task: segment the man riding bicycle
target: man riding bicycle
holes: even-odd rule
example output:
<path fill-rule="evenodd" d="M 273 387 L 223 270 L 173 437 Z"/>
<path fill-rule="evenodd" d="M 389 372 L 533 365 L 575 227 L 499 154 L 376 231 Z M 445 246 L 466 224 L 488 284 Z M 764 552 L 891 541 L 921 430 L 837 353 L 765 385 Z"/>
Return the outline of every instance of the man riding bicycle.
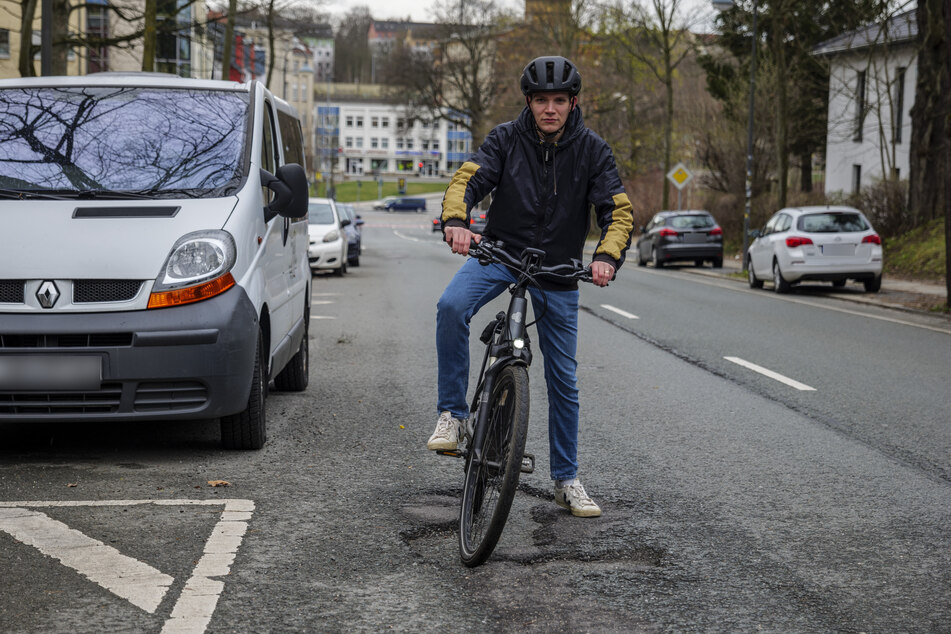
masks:
<path fill-rule="evenodd" d="M 561 56 L 538 57 L 526 66 L 519 81 L 527 104 L 518 118 L 493 128 L 475 155 L 455 172 L 443 200 L 442 222 L 444 238 L 453 252 L 466 256 L 472 240 L 482 239 L 467 228 L 470 209 L 495 189 L 483 235 L 503 244 L 516 257 L 529 246 L 546 252 L 546 266 L 581 260 L 589 223 L 589 207 L 593 207 L 601 233 L 590 267 L 594 285 L 606 286 L 623 262 L 633 229 L 632 207 L 621 182 L 609 145 L 585 126 L 577 103 L 582 81 L 575 65 Z M 576 372 L 577 321 L 579 294 L 577 283 L 540 279 L 542 289 L 530 288 L 535 314 L 547 299 L 547 309 L 537 328 L 548 390 L 550 463 L 556 503 L 581 517 L 601 516 L 601 509 L 587 494 L 577 477 L 579 406 Z M 512 273 L 500 264 L 483 265 L 471 258 L 461 266 L 437 304 L 438 424 L 426 447 L 431 450 L 456 450 L 462 423 L 469 416 L 466 400 L 469 371 L 469 323 L 474 314 L 515 280 Z"/>

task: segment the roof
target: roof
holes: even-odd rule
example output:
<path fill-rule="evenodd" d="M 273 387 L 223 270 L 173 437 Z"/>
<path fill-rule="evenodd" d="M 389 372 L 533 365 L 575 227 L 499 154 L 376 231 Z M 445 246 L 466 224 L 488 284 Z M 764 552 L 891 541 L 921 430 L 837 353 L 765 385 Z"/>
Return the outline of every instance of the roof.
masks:
<path fill-rule="evenodd" d="M 917 40 L 918 28 L 915 8 L 904 13 L 894 16 L 887 21 L 884 33 L 881 24 L 873 24 L 840 35 L 834 38 L 824 41 L 813 48 L 813 55 L 834 55 L 839 53 L 856 51 L 877 45 L 890 45 L 907 43 Z"/>

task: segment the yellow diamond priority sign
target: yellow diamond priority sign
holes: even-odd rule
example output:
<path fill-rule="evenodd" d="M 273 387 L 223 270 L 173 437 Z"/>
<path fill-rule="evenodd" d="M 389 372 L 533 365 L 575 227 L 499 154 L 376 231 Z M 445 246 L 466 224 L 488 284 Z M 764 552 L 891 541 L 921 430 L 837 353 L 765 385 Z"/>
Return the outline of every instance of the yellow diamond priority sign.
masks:
<path fill-rule="evenodd" d="M 678 189 L 681 189 L 692 179 L 693 175 L 683 163 L 677 163 L 666 176 Z"/>

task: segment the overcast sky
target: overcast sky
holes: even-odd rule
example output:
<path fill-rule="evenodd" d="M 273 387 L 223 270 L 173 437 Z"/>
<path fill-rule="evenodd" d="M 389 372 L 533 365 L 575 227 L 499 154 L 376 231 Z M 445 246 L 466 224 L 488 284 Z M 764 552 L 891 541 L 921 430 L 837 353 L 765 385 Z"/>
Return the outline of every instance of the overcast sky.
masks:
<path fill-rule="evenodd" d="M 404 19 L 408 17 L 413 21 L 420 22 L 429 22 L 433 20 L 431 12 L 435 0 L 329 0 L 326 6 L 335 17 L 341 16 L 351 9 L 358 6 L 368 6 L 374 19 L 383 20 L 392 18 L 399 19 Z M 520 12 L 524 9 L 524 0 L 497 0 L 501 6 Z M 705 10 L 712 5 L 709 0 L 687 0 L 686 6 L 702 6 Z M 709 13 L 713 14 L 713 10 L 709 9 Z"/>

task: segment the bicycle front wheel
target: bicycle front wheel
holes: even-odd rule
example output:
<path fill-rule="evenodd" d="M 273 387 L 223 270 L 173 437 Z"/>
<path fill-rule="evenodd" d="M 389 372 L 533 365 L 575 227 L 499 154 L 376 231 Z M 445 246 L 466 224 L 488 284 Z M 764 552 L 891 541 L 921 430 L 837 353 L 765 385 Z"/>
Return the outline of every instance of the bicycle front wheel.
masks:
<path fill-rule="evenodd" d="M 511 365 L 502 369 L 497 378 L 488 402 L 488 417 L 479 460 L 473 457 L 475 452 L 470 452 L 464 484 L 460 517 L 460 551 L 462 562 L 469 567 L 479 566 L 491 555 L 501 534 L 513 501 L 521 469 L 529 418 L 529 388 L 527 367 Z"/>

